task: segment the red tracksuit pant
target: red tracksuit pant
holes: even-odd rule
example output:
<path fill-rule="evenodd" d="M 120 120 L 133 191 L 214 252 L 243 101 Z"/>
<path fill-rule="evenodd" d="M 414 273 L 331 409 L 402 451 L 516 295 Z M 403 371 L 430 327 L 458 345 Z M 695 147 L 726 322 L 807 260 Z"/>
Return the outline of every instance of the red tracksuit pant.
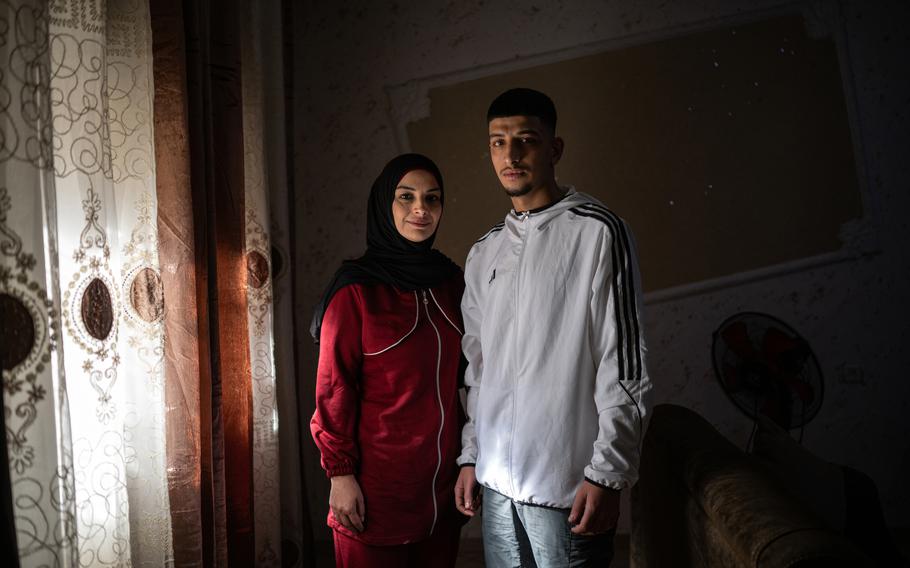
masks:
<path fill-rule="evenodd" d="M 383 546 L 366 544 L 333 530 L 336 568 L 453 568 L 457 557 L 460 535 L 460 527 L 438 531 L 428 539 L 408 544 Z"/>

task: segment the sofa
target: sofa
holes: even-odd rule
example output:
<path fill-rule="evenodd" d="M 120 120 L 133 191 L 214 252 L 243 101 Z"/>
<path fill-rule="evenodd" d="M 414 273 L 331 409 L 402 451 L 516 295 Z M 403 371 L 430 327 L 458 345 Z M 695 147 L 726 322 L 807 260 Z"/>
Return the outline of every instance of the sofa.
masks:
<path fill-rule="evenodd" d="M 905 566 L 888 537 L 873 483 L 860 473 L 816 458 L 771 421 L 762 419 L 757 426 L 752 452 L 748 454 L 730 442 L 696 412 L 680 406 L 665 404 L 656 406 L 642 446 L 640 478 L 631 495 L 630 565 L 635 568 L 730 567 Z"/>

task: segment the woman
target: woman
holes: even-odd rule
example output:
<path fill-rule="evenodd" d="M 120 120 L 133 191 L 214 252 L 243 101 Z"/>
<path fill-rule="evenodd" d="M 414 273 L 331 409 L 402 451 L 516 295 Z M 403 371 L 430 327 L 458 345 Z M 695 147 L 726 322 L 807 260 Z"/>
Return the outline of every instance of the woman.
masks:
<path fill-rule="evenodd" d="M 359 259 L 342 263 L 315 314 L 311 330 L 320 347 L 316 392 L 316 408 L 310 429 L 322 456 L 322 465 L 331 480 L 329 523 L 334 532 L 336 563 L 338 567 L 403 566 L 454 566 L 461 523 L 453 499 L 461 421 L 458 395 L 461 329 L 460 302 L 464 286 L 461 269 L 432 246 L 443 210 L 444 197 L 441 173 L 431 160 L 418 154 L 402 154 L 388 163 L 373 185 L 368 203 L 367 252 Z"/>

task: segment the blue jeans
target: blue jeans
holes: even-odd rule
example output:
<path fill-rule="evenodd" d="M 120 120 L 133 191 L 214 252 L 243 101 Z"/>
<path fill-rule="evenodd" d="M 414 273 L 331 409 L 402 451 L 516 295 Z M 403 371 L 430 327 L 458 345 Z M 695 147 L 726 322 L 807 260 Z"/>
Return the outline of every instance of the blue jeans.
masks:
<path fill-rule="evenodd" d="M 486 568 L 572 568 L 593 567 L 604 568 L 610 565 L 613 555 L 613 541 L 615 529 L 603 534 L 588 536 L 577 535 L 571 532 L 568 522 L 569 509 L 561 509 L 518 503 L 503 495 L 488 488 L 483 488 L 482 527 Z"/>

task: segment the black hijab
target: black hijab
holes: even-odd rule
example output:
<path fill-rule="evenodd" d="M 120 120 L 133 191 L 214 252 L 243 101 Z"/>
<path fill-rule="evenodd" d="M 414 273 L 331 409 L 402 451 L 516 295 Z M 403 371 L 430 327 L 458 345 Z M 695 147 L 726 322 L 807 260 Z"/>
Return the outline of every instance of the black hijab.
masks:
<path fill-rule="evenodd" d="M 444 204 L 444 191 L 441 173 L 433 161 L 423 155 L 412 153 L 398 156 L 388 163 L 374 182 L 369 196 L 367 216 L 367 251 L 360 258 L 343 262 L 334 275 L 315 310 L 310 327 L 310 332 L 315 341 L 319 342 L 322 321 L 326 310 L 335 293 L 345 286 L 356 283 L 382 283 L 390 285 L 402 292 L 434 287 L 460 273 L 460 269 L 453 261 L 437 250 L 432 248 L 436 233 L 418 244 L 402 237 L 395 226 L 392 209 L 396 189 L 402 178 L 410 171 L 423 170 L 432 174 L 438 182 Z"/>

